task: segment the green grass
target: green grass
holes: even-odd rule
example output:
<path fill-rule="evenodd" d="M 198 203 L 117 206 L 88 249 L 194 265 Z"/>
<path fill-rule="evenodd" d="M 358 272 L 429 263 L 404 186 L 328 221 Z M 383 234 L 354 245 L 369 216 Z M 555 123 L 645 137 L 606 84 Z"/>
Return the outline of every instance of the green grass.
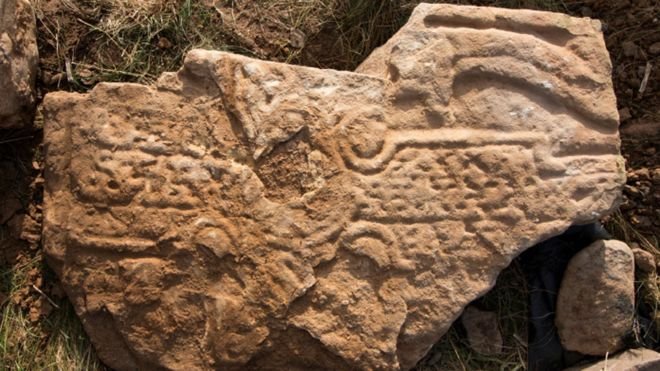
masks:
<path fill-rule="evenodd" d="M 51 274 L 38 257 L 32 257 L 15 267 L 0 267 L 0 287 L 8 296 L 0 307 L 0 370 L 23 370 L 27 371 L 40 370 L 81 370 L 104 370 L 93 349 L 70 303 L 65 299 L 54 301 L 57 306 L 50 314 L 36 321 L 22 306 L 15 302 L 17 296 L 23 298 L 26 292 L 33 297 L 41 295 L 32 288 L 33 284 L 29 277 L 34 270 L 46 270 L 46 278 Z"/>

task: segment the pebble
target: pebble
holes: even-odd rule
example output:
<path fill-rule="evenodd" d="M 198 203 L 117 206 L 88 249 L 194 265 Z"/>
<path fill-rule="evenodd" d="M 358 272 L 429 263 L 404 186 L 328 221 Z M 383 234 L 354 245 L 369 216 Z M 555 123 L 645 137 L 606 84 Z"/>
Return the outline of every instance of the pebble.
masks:
<path fill-rule="evenodd" d="M 638 247 L 635 248 L 632 248 L 633 254 L 634 254 L 635 264 L 639 269 L 641 271 L 646 273 L 650 273 L 654 272 L 656 268 L 655 256 L 651 253 Z"/>
<path fill-rule="evenodd" d="M 660 54 L 660 42 L 656 42 L 649 47 L 649 51 L 650 53 L 655 55 Z"/>
<path fill-rule="evenodd" d="M 622 43 L 622 49 L 625 56 L 630 57 L 634 57 L 636 56 L 638 51 L 638 47 L 634 42 L 630 41 L 626 41 Z"/>

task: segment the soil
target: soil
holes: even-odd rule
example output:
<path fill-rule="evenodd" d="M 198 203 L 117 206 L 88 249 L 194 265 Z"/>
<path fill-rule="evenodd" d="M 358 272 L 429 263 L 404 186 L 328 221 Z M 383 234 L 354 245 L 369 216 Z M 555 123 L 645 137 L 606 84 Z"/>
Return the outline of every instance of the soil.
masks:
<path fill-rule="evenodd" d="M 621 119 L 622 152 L 627 162 L 628 180 L 620 210 L 624 220 L 638 232 L 630 236 L 631 240 L 657 246 L 660 224 L 660 0 L 568 0 L 553 2 L 555 9 L 576 16 L 588 16 L 602 21 L 607 45 L 613 64 L 613 77 Z M 384 2 L 379 8 L 354 6 L 347 1 L 321 2 L 319 6 L 305 9 L 274 5 L 264 6 L 261 2 L 243 1 L 216 1 L 210 13 L 192 13 L 192 23 L 201 18 L 217 26 L 215 42 L 222 42 L 222 48 L 260 58 L 328 68 L 352 70 L 376 47 L 389 38 L 399 27 L 417 2 L 408 0 Z M 42 265 L 40 233 L 42 189 L 41 124 L 38 115 L 31 129 L 0 131 L 0 266 L 3 272 L 12 272 L 36 261 L 35 268 L 29 270 L 18 295 L 9 296 L 5 281 L 0 286 L 0 306 L 12 301 L 24 308 L 35 321 L 49 313 L 52 308 L 48 299 L 61 297 L 59 285 Z M 85 1 L 37 1 L 40 59 L 40 80 L 38 84 L 38 98 L 53 90 L 87 90 L 98 81 L 109 80 L 149 81 L 161 71 L 181 64 L 182 51 L 175 47 L 181 39 L 169 31 L 155 32 L 150 39 L 153 54 L 169 63 L 150 67 L 149 74 L 106 74 L 114 62 L 119 63 L 123 55 L 119 48 L 113 49 L 107 38 L 94 27 L 105 19 L 110 9 L 99 5 L 105 2 Z M 476 0 L 453 3 L 517 7 L 521 1 Z M 549 1 L 522 1 L 531 8 L 547 8 Z M 290 149 L 304 151 L 302 141 L 299 147 Z M 66 72 L 73 61 L 73 71 Z M 162 0 L 170 4 L 177 1 Z"/>

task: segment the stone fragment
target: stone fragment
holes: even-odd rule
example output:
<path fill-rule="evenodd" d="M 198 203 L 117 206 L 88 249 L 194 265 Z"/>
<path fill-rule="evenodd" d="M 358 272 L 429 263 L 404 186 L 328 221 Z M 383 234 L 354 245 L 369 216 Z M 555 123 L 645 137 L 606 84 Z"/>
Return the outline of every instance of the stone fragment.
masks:
<path fill-rule="evenodd" d="M 660 42 L 657 42 L 650 45 L 649 50 L 650 53 L 654 55 L 660 54 Z"/>
<path fill-rule="evenodd" d="M 651 179 L 654 185 L 660 185 L 660 168 L 657 168 L 653 170 L 651 175 Z"/>
<path fill-rule="evenodd" d="M 637 56 L 639 48 L 638 47 L 634 42 L 630 41 L 626 41 L 621 44 L 621 45 L 624 55 L 628 57 L 633 57 Z"/>
<path fill-rule="evenodd" d="M 29 124 L 32 117 L 35 103 L 34 88 L 36 79 L 38 62 L 38 55 L 36 39 L 36 22 L 32 6 L 28 0 L 0 0 L 0 129 L 14 127 L 19 127 Z"/>
<path fill-rule="evenodd" d="M 590 8 L 585 6 L 580 9 L 580 12 L 583 17 L 593 17 L 593 10 Z"/>
<path fill-rule="evenodd" d="M 615 356 L 611 356 L 606 359 L 590 365 L 572 367 L 564 371 L 653 371 L 660 370 L 660 354 L 652 350 L 642 348 L 640 349 L 633 349 L 627 350 Z"/>
<path fill-rule="evenodd" d="M 649 273 L 655 272 L 656 268 L 656 264 L 654 255 L 650 252 L 638 247 L 632 249 L 634 256 L 635 264 L 642 272 Z"/>
<path fill-rule="evenodd" d="M 629 108 L 627 107 L 625 107 L 620 110 L 619 111 L 620 121 L 623 122 L 624 122 L 632 118 L 632 115 Z"/>
<path fill-rule="evenodd" d="M 616 207 L 625 175 L 619 151 L 618 118 L 609 72 L 611 67 L 598 22 L 551 13 L 425 4 L 417 7 L 406 26 L 354 73 L 265 62 L 223 52 L 196 50 L 189 53 L 180 72 L 164 74 L 154 86 L 100 83 L 89 94 L 49 93 L 44 100 L 46 166 L 44 243 L 47 255 L 102 359 L 114 369 L 411 369 L 446 331 L 467 304 L 491 289 L 500 271 L 525 249 L 565 230 L 570 224 L 593 222 Z"/>
<path fill-rule="evenodd" d="M 558 294 L 556 323 L 562 344 L 565 349 L 591 355 L 603 355 L 620 350 L 623 346 L 623 337 L 631 331 L 634 314 L 634 264 L 632 251 L 624 242 L 613 240 L 599 240 L 581 251 L 572 258 L 567 268 Z"/>
<path fill-rule="evenodd" d="M 486 355 L 496 355 L 502 352 L 503 341 L 500 331 L 496 313 L 487 311 L 480 310 L 473 306 L 468 306 L 461 316 L 462 323 L 466 330 L 469 343 L 471 348 L 477 352 Z"/>

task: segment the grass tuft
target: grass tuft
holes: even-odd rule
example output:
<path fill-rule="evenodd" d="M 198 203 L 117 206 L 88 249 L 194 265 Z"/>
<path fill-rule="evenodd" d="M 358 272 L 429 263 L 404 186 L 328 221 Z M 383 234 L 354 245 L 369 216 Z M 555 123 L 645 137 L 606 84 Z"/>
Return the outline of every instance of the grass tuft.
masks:
<path fill-rule="evenodd" d="M 199 1 L 189 0 L 91 0 L 86 2 L 65 0 L 66 9 L 55 12 L 47 7 L 43 0 L 37 0 L 35 5 L 37 17 L 46 31 L 40 35 L 42 44 L 47 44 L 53 57 L 42 62 L 46 71 L 55 74 L 65 72 L 67 64 L 72 66 L 66 78 L 77 87 L 84 89 L 101 81 L 127 81 L 145 83 L 153 82 L 162 72 L 178 70 L 186 53 L 193 48 L 224 50 L 255 56 L 250 50 L 241 46 L 236 37 L 224 27 L 220 14 L 212 8 Z M 69 24 L 67 29 L 61 29 L 61 16 L 70 21 L 74 18 L 78 24 Z M 53 48 L 62 50 L 52 54 Z"/>
<path fill-rule="evenodd" d="M 54 301 L 58 308 L 53 308 L 50 314 L 42 317 L 36 316 L 21 305 L 27 295 L 39 295 L 31 289 L 35 270 L 41 270 L 53 280 L 52 273 L 44 266 L 41 257 L 35 256 L 26 259 L 21 263 L 11 267 L 0 267 L 0 291 L 6 295 L 0 304 L 0 369 L 20 371 L 44 370 L 81 371 L 106 370 L 99 361 L 70 303 L 65 298 Z"/>

